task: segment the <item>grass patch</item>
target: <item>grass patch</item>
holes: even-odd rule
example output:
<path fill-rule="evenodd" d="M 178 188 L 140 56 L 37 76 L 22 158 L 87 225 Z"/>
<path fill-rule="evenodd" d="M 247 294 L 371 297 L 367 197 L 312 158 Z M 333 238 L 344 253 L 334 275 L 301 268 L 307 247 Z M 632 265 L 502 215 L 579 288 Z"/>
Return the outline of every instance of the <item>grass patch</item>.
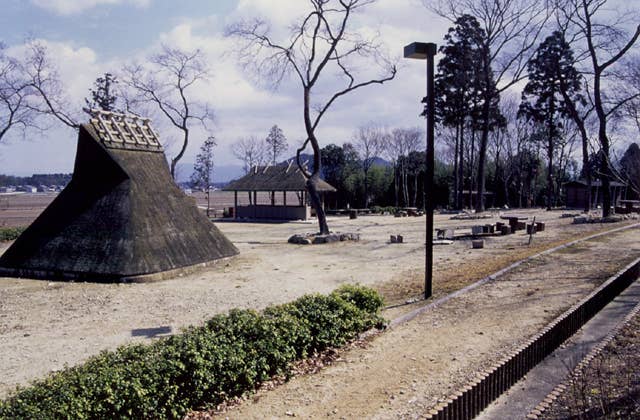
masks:
<path fill-rule="evenodd" d="M 384 320 L 378 315 L 384 301 L 373 289 L 349 285 L 341 287 L 329 295 L 307 295 L 287 304 L 269 307 L 262 312 L 251 310 L 232 310 L 227 314 L 215 316 L 203 326 L 188 328 L 180 334 L 148 344 L 125 345 L 114 351 L 105 351 L 78 366 L 64 369 L 15 392 L 12 396 L 0 403 L 0 418 L 182 418 L 188 410 L 214 406 L 228 399 L 254 389 L 261 383 L 277 375 L 289 375 L 292 362 L 328 348 L 341 346 L 361 333 L 373 327 L 382 327 Z"/>
<path fill-rule="evenodd" d="M 5 241 L 9 241 L 17 239 L 17 237 L 21 235 L 27 227 L 0 227 L 0 242 Z"/>

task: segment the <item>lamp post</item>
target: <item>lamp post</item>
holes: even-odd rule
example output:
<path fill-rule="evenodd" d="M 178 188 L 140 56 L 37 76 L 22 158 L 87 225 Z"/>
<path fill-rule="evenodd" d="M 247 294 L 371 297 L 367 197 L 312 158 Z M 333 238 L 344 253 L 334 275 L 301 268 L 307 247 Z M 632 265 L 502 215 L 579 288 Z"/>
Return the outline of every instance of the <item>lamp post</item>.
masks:
<path fill-rule="evenodd" d="M 437 49 L 436 43 L 428 43 L 414 42 L 404 47 L 404 57 L 415 59 L 426 59 L 427 75 L 426 118 L 426 161 L 425 198 L 426 222 L 425 279 L 425 300 L 432 296 L 433 252 L 433 224 L 434 202 L 433 198 L 434 160 L 434 136 L 435 114 L 434 75 L 434 59 Z"/>

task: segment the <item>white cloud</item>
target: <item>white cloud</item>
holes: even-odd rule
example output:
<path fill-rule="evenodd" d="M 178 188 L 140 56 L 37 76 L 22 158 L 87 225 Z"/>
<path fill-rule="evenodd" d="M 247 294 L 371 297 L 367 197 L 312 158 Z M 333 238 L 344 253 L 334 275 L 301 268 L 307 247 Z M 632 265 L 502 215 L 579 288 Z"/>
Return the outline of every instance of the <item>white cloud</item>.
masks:
<path fill-rule="evenodd" d="M 61 15 L 67 15 L 78 14 L 101 5 L 106 5 L 129 4 L 138 7 L 148 7 L 152 0 L 31 0 L 31 3 L 39 7 Z"/>
<path fill-rule="evenodd" d="M 217 118 L 214 134 L 218 140 L 215 164 L 224 165 L 237 163 L 230 151 L 230 145 L 240 137 L 254 135 L 264 139 L 273 123 L 281 127 L 292 146 L 305 136 L 302 114 L 302 91 L 296 78 L 285 80 L 276 92 L 259 85 L 240 69 L 231 53 L 237 46 L 234 40 L 222 36 L 224 25 L 241 18 L 260 17 L 270 22 L 277 35 L 286 36 L 289 24 L 304 13 L 308 2 L 285 0 L 239 0 L 235 10 L 226 16 L 204 16 L 198 19 L 182 19 L 176 16 L 179 23 L 155 35 L 155 41 L 136 54 L 125 52 L 111 62 L 104 62 L 99 53 L 83 46 L 81 38 L 70 42 L 47 42 L 48 47 L 55 57 L 70 97 L 80 105 L 96 77 L 107 71 L 118 71 L 124 63 L 134 60 L 142 62 L 163 43 L 189 50 L 199 48 L 204 52 L 212 72 L 211 81 L 200 84 L 195 91 L 196 98 L 211 103 Z M 321 145 L 349 141 L 356 128 L 371 121 L 390 127 L 424 126 L 424 120 L 417 117 L 422 108 L 419 102 L 425 91 L 425 64 L 421 61 L 400 59 L 398 76 L 392 82 L 370 86 L 339 99 L 326 115 L 318 130 Z M 414 41 L 441 42 L 447 24 L 432 15 L 415 0 L 381 0 L 373 6 L 362 11 L 353 22 L 353 30 L 365 34 L 377 33 L 391 55 L 401 57 L 403 45 Z M 83 1 L 61 0 L 55 1 L 31 0 L 38 3 L 57 4 L 60 10 L 71 10 L 71 5 L 89 4 L 86 8 L 109 3 L 149 4 L 151 0 L 91 0 Z M 65 138 L 70 171 L 72 166 L 75 138 L 67 132 L 49 134 L 53 143 L 59 142 L 56 136 Z M 192 161 L 206 135 L 196 130 L 183 162 Z M 162 138 L 171 139 L 173 132 L 156 120 Z M 329 70 L 325 92 L 336 87 Z M 37 150 L 34 146 L 31 161 L 37 160 Z M 167 154 L 171 156 L 175 150 L 170 147 Z"/>

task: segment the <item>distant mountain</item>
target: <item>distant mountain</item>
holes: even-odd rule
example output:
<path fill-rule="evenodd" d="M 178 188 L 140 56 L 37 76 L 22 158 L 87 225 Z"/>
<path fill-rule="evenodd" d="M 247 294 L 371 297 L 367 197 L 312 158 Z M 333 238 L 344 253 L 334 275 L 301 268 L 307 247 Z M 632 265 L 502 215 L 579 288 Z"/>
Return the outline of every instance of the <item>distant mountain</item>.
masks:
<path fill-rule="evenodd" d="M 244 175 L 243 167 L 239 165 L 222 165 L 214 167 L 214 183 L 227 183 Z M 177 168 L 177 174 L 178 172 L 177 181 L 178 183 L 189 182 L 193 171 L 194 163 L 185 162 L 183 163 L 178 163 Z"/>

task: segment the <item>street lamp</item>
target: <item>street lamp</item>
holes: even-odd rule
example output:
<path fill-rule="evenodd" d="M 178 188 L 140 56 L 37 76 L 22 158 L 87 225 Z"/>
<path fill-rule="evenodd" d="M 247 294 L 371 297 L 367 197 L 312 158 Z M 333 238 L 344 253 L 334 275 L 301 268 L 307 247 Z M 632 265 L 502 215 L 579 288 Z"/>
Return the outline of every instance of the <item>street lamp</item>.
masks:
<path fill-rule="evenodd" d="M 426 59 L 427 73 L 426 120 L 426 139 L 427 143 L 426 152 L 426 169 L 425 192 L 426 198 L 425 202 L 426 220 L 425 290 L 424 294 L 426 299 L 432 296 L 433 252 L 433 230 L 434 196 L 433 192 L 434 166 L 434 136 L 435 114 L 434 75 L 434 58 L 436 53 L 437 47 L 435 43 L 428 43 L 414 42 L 404 47 L 404 57 L 415 59 Z"/>

